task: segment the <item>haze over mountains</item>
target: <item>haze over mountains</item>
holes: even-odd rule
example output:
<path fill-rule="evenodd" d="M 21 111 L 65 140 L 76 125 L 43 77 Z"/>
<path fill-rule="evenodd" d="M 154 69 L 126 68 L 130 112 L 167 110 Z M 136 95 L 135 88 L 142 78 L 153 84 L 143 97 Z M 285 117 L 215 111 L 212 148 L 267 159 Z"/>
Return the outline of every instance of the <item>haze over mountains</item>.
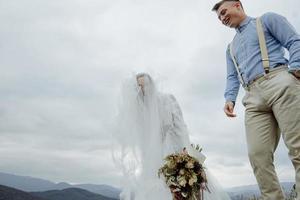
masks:
<path fill-rule="evenodd" d="M 0 185 L 3 185 L 18 189 L 23 191 L 30 192 L 48 191 L 51 190 L 61 190 L 69 188 L 79 188 L 98 194 L 108 197 L 117 199 L 119 196 L 120 190 L 114 187 L 106 185 L 86 184 L 78 184 L 74 185 L 67 183 L 63 182 L 59 183 L 55 183 L 50 181 L 38 178 L 35 178 L 27 176 L 22 176 L 14 175 L 6 173 L 1 173 L 0 171 Z"/>
<path fill-rule="evenodd" d="M 0 186 L 0 199 L 3 200 L 45 200 L 45 199 L 38 197 L 32 195 L 26 192 L 9 187 L 1 185 Z"/>
<path fill-rule="evenodd" d="M 119 200 L 120 189 L 108 185 L 84 184 L 78 184 L 74 185 L 67 183 L 63 182 L 59 183 L 55 183 L 47 180 L 25 176 L 21 176 L 4 173 L 0 173 L 0 199 L 19 200 Z M 251 197 L 260 195 L 257 185 L 250 185 L 246 186 L 243 186 L 225 189 L 233 200 L 242 200 L 247 199 Z M 282 187 L 287 195 L 290 191 L 294 183 L 289 182 L 281 183 Z"/>
<path fill-rule="evenodd" d="M 253 198 L 254 196 L 259 197 L 260 195 L 258 185 L 246 185 L 248 186 L 243 186 L 230 188 L 226 189 L 226 190 L 231 198 L 233 200 L 248 200 L 249 198 Z M 282 181 L 281 186 L 287 197 L 289 195 L 294 184 L 295 183 L 289 182 L 283 182 Z"/>
<path fill-rule="evenodd" d="M 26 192 L 13 188 L 1 185 L 0 186 L 0 199 L 3 200 L 118 200 L 116 199 L 107 197 L 87 191 L 82 189 L 76 188 L 71 188 L 60 190 L 53 190 L 42 192 Z"/>

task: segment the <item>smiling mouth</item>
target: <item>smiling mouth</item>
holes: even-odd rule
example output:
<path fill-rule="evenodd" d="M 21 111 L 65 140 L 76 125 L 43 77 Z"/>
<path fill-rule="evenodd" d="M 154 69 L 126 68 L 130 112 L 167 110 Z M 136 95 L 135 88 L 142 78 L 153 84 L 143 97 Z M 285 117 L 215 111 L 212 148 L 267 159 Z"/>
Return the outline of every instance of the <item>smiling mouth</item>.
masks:
<path fill-rule="evenodd" d="M 227 27 L 230 23 L 230 18 L 229 17 L 224 20 L 224 23 Z"/>

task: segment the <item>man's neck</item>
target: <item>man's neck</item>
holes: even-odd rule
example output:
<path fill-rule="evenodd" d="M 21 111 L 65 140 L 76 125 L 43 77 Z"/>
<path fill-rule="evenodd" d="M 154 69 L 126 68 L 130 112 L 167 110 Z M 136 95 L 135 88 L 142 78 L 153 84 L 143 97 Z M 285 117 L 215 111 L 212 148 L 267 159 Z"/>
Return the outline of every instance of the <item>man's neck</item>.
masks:
<path fill-rule="evenodd" d="M 244 13 L 242 16 L 241 14 L 241 19 L 238 26 L 237 27 L 237 28 L 240 27 L 240 26 L 244 21 L 247 17 L 246 13 L 245 15 Z"/>

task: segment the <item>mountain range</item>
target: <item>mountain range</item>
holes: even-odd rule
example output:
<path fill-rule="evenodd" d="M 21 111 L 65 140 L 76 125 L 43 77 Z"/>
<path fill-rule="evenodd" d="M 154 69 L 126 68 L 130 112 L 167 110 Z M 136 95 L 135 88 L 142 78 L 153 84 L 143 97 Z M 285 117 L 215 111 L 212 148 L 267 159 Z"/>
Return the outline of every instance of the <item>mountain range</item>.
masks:
<path fill-rule="evenodd" d="M 76 188 L 71 188 L 60 190 L 53 190 L 42 192 L 26 192 L 13 188 L 1 185 L 0 186 L 0 200 L 118 200 L 116 199 L 107 197 L 87 191 L 82 189 Z"/>
<path fill-rule="evenodd" d="M 66 188 L 68 189 L 58 190 L 53 190 L 41 192 L 31 192 L 32 195 L 35 196 L 48 200 L 116 200 L 118 199 L 106 197 L 105 196 L 93 193 L 86 190 L 81 189 L 77 188 Z"/>
<path fill-rule="evenodd" d="M 65 182 L 56 183 L 46 180 L 38 178 L 35 178 L 27 176 L 22 176 L 5 173 L 0 173 L 0 185 L 2 185 L 18 189 L 27 192 L 37 192 L 53 190 L 61 190 L 71 188 L 78 188 L 86 190 L 90 192 L 102 195 L 111 198 L 118 199 L 119 197 L 120 189 L 108 185 L 102 184 L 103 185 L 91 184 L 77 184 L 73 185 Z"/>
<path fill-rule="evenodd" d="M 34 196 L 29 193 L 9 187 L 1 185 L 0 186 L 0 200 L 45 200 L 45 199 L 38 197 Z"/>
<path fill-rule="evenodd" d="M 0 185 L 4 185 L 0 187 L 0 200 L 7 200 L 7 198 L 1 198 L 2 193 L 8 195 L 15 194 L 16 197 L 19 196 L 23 197 L 14 199 L 8 198 L 10 200 L 68 200 L 66 197 L 70 198 L 72 200 L 115 200 L 119 199 L 120 189 L 104 184 L 100 185 L 92 184 L 77 184 L 73 185 L 65 182 L 55 183 L 47 180 L 25 176 L 21 176 L 4 173 L 0 173 Z M 254 196 L 258 197 L 260 193 L 257 185 L 248 185 L 246 186 L 235 187 L 231 188 L 227 188 L 226 191 L 230 196 L 232 200 L 238 200 L 247 199 Z M 294 183 L 290 182 L 282 182 L 281 185 L 286 194 L 290 193 L 292 187 Z"/>
<path fill-rule="evenodd" d="M 255 197 L 259 197 L 260 196 L 260 192 L 258 186 L 259 185 L 246 185 L 248 186 L 244 186 L 234 187 L 226 189 L 227 194 L 228 193 L 232 200 L 242 200 L 251 198 L 255 196 Z M 283 190 L 287 197 L 289 195 L 291 191 L 294 184 L 295 183 L 289 182 L 283 182 L 282 181 L 281 186 Z"/>

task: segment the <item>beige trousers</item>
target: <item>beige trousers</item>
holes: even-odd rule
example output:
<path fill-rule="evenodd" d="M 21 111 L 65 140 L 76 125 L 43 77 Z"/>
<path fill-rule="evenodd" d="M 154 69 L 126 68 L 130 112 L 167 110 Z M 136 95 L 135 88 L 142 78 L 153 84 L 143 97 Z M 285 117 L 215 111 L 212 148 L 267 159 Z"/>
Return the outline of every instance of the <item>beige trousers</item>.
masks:
<path fill-rule="evenodd" d="M 270 72 L 268 75 L 260 78 L 250 85 L 243 99 L 243 103 L 246 109 L 245 114 L 245 124 L 249 158 L 261 192 L 263 200 L 284 200 L 284 196 L 280 186 L 273 162 L 273 156 L 279 141 L 281 133 L 286 146 L 289 151 L 289 156 L 295 169 L 296 177 L 296 190 L 298 194 L 297 200 L 300 200 L 300 81 L 286 70 L 286 68 L 282 68 Z"/>

